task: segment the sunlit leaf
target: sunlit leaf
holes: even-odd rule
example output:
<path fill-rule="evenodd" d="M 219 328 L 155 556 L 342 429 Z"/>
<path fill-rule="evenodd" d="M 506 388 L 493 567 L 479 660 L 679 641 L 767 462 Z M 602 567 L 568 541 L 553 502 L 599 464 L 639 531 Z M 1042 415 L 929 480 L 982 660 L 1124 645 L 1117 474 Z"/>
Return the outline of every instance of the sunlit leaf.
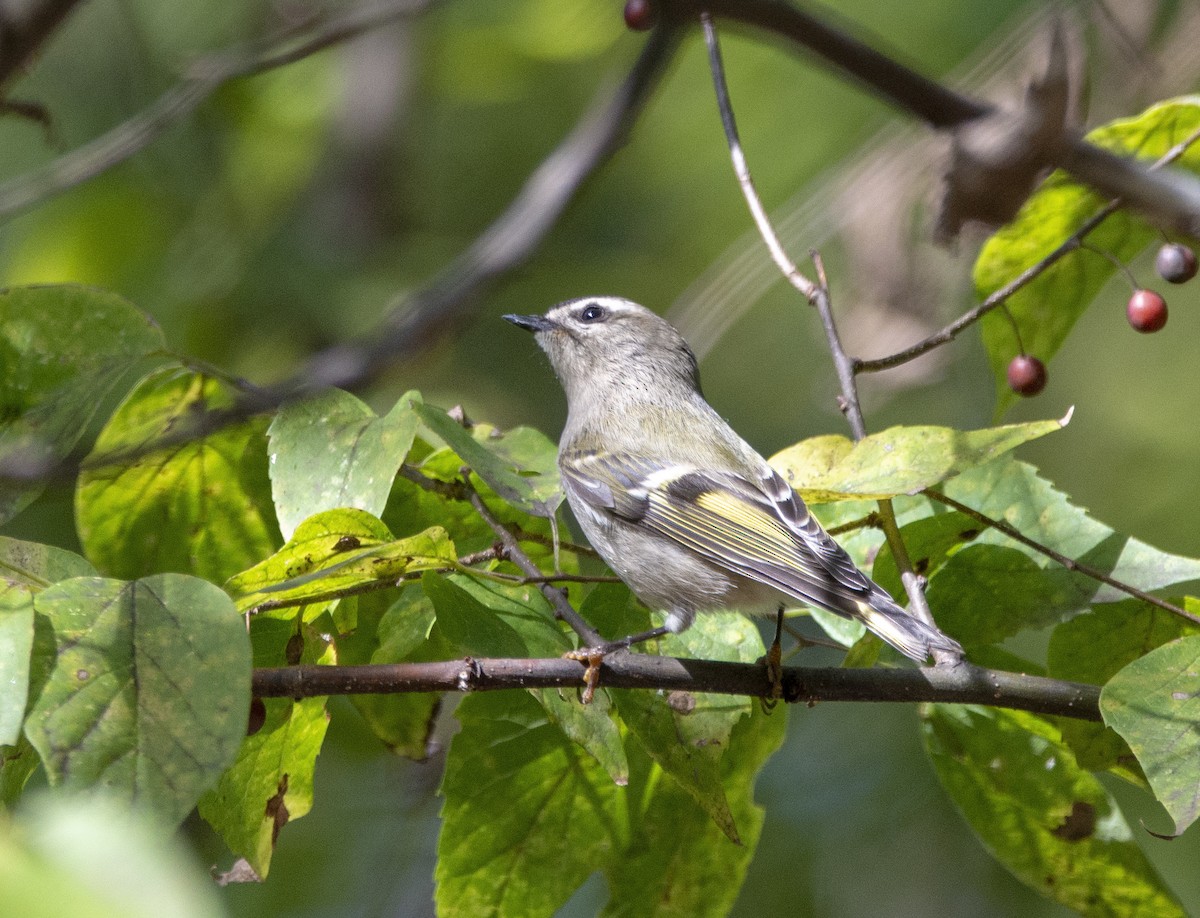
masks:
<path fill-rule="evenodd" d="M 42 490 L 40 484 L 25 486 L 3 481 L 4 474 L 26 474 L 67 455 L 85 433 L 96 414 L 111 395 L 145 369 L 140 360 L 165 348 L 161 332 L 148 316 L 114 293 L 77 285 L 16 287 L 0 292 L 0 523 L 10 519 Z"/>
<path fill-rule="evenodd" d="M 1126 741 L 1137 757 L 1152 788 L 1175 822 L 1177 834 L 1182 832 L 1200 816 L 1200 636 L 1194 635 L 1167 643 L 1124 667 L 1105 685 L 1101 695 L 1101 711 L 1107 724 L 1115 729 Z"/>
<path fill-rule="evenodd" d="M 172 823 L 181 820 L 232 759 L 242 739 L 249 702 L 250 651 L 244 625 L 228 597 L 214 585 L 185 575 L 161 574 L 131 583 L 95 578 L 77 578 L 56 584 L 34 597 L 37 611 L 54 625 L 58 657 L 25 728 L 46 765 L 52 783 L 76 792 L 96 789 L 150 810 Z"/>
<path fill-rule="evenodd" d="M 948 553 L 945 562 L 930 576 L 928 597 L 939 623 L 966 645 L 993 643 L 1027 628 L 1044 628 L 1092 605 L 1128 599 L 1128 594 L 1077 571 L 1072 571 L 1036 549 L 1016 541 L 996 529 L 983 527 L 976 537 Z M 1025 463 L 1005 458 L 957 476 L 943 484 L 945 494 L 993 519 L 1004 521 L 1023 535 L 1073 561 L 1087 565 L 1123 583 L 1148 592 L 1179 587 L 1200 580 L 1200 561 L 1163 552 L 1094 520 Z"/>
<path fill-rule="evenodd" d="M 935 704 L 926 711 L 923 722 L 923 737 L 941 783 L 987 849 L 1019 879 L 1053 900 L 1086 915 L 1129 916 L 1184 916 L 1182 908 L 1142 853 L 1114 800 L 1094 776 L 1078 767 L 1052 727 L 1035 716 L 1021 712 Z"/>
<path fill-rule="evenodd" d="M 266 878 L 278 835 L 287 822 L 304 816 L 312 807 L 314 766 L 329 723 L 323 697 L 295 700 L 280 698 L 264 698 L 266 714 L 262 728 L 243 740 L 234 762 L 199 802 L 199 812 L 238 857 L 244 857 L 259 877 Z M 280 666 L 286 663 L 329 664 L 336 662 L 335 649 L 307 627 L 295 659 L 288 658 L 297 639 L 293 622 L 256 618 L 253 629 L 254 666 Z"/>
<path fill-rule="evenodd" d="M 316 397 L 284 406 L 273 420 L 268 431 L 270 446 L 270 473 L 275 507 L 283 537 L 289 540 L 299 523 L 318 512 L 340 508 L 358 508 L 379 517 L 383 513 L 395 475 L 411 447 L 418 422 L 411 404 L 420 398 L 415 392 L 402 396 L 390 413 L 381 418 L 355 396 L 337 389 Z"/>
<path fill-rule="evenodd" d="M 823 436 L 815 449 L 803 442 L 772 456 L 771 463 L 807 501 L 822 502 L 839 499 L 886 498 L 918 492 L 970 468 L 986 463 L 1026 442 L 1061 429 L 1069 421 L 1069 416 L 1060 421 L 1041 421 L 968 431 L 932 426 L 893 427 L 852 444 L 844 452 L 830 443 L 833 438 Z"/>
<path fill-rule="evenodd" d="M 454 548 L 443 530 L 436 527 L 405 539 L 395 540 L 382 522 L 364 511 L 351 509 L 326 510 L 301 523 L 287 544 L 276 554 L 230 579 L 226 586 L 243 611 L 265 605 L 269 607 L 293 607 L 308 604 L 304 615 L 311 620 L 325 610 L 322 604 L 357 589 L 376 584 L 395 584 L 404 575 L 455 564 Z"/>
<path fill-rule="evenodd" d="M 202 412 L 229 406 L 234 398 L 229 387 L 216 379 L 176 368 L 155 372 L 141 381 L 107 422 L 88 461 L 94 465 L 81 473 L 76 495 L 77 526 L 87 556 L 105 573 L 130 578 L 161 571 L 187 572 L 218 582 L 269 554 L 277 543 L 267 475 L 266 444 L 261 421 L 227 426 L 181 443 L 143 452 L 163 436 L 186 426 Z M 112 460 L 127 450 L 139 453 L 134 459 Z"/>

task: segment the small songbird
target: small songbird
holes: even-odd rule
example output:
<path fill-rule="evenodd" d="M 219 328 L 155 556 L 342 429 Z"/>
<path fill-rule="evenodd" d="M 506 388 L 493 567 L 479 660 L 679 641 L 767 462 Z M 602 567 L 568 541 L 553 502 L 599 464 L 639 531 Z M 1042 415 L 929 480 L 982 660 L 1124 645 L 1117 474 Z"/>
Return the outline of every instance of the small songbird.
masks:
<path fill-rule="evenodd" d="M 566 391 L 569 412 L 557 455 L 567 499 L 589 543 L 647 606 L 667 613 L 663 628 L 613 643 L 617 646 L 690 627 L 699 612 L 724 609 L 768 614 L 799 602 L 858 620 L 905 655 L 919 662 L 960 660 L 963 650 L 957 642 L 907 612 L 855 566 L 847 553 L 820 527 L 794 489 L 711 408 L 700 392 L 696 359 L 681 335 L 663 318 L 630 300 L 600 295 L 560 303 L 541 316 L 507 315 L 503 318 L 534 333 Z"/>

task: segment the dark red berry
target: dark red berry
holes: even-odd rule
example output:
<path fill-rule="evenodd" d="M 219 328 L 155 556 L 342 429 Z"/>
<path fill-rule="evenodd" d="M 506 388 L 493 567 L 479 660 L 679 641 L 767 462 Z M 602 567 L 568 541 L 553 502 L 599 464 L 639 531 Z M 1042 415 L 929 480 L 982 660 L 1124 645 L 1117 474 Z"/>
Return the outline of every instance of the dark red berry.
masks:
<path fill-rule="evenodd" d="M 1196 255 L 1190 247 L 1177 243 L 1163 244 L 1156 255 L 1155 264 L 1156 270 L 1161 277 L 1168 282 L 1175 284 L 1181 284 L 1193 278 L 1197 273 L 1198 264 Z"/>
<path fill-rule="evenodd" d="M 654 27 L 655 13 L 651 0 L 627 0 L 624 7 L 624 18 L 628 28 L 638 31 L 645 31 Z"/>
<path fill-rule="evenodd" d="M 253 735 L 259 731 L 265 723 L 267 713 L 265 703 L 261 697 L 253 697 L 250 704 L 246 734 L 248 736 Z"/>
<path fill-rule="evenodd" d="M 1013 358 L 1007 368 L 1007 379 L 1010 389 L 1017 394 L 1026 397 L 1032 397 L 1040 393 L 1045 387 L 1047 380 L 1047 372 L 1044 363 L 1036 357 L 1022 354 Z"/>
<path fill-rule="evenodd" d="M 1130 325 L 1137 331 L 1143 333 L 1157 332 L 1165 326 L 1168 316 L 1167 305 L 1163 297 L 1153 290 L 1141 289 L 1134 292 L 1127 305 L 1127 317 Z"/>

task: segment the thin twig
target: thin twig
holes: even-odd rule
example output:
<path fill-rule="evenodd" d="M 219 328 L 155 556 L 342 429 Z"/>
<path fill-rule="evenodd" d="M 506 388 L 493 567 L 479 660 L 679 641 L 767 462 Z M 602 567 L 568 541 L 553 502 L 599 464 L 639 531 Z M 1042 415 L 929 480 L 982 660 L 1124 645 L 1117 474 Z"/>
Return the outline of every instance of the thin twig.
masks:
<path fill-rule="evenodd" d="M 477 513 L 493 531 L 504 547 L 505 556 L 530 578 L 543 578 L 542 571 L 522 550 L 513 534 L 497 519 L 471 484 L 468 475 L 464 475 L 463 483 L 468 495 L 468 500 Z M 540 586 L 542 593 L 555 609 L 556 615 L 570 626 L 581 638 L 586 646 L 597 646 L 604 643 L 604 638 L 589 625 L 570 604 L 563 591 L 544 581 Z M 576 670 L 576 685 L 582 675 L 582 670 Z"/>
<path fill-rule="evenodd" d="M 758 195 L 742 148 L 728 91 L 717 34 L 710 15 L 706 12 L 700 14 L 719 111 L 735 174 L 755 224 L 772 258 L 788 281 L 811 302 L 817 294 L 817 285 L 803 275 L 785 251 Z"/>
<path fill-rule="evenodd" d="M 926 489 L 922 493 L 931 499 L 960 512 L 988 527 L 992 528 L 1051 559 L 1070 571 L 1078 573 L 1114 588 L 1128 595 L 1153 605 L 1196 624 L 1200 624 L 1200 618 L 1169 602 L 1114 578 L 1097 568 L 1067 556 L 1026 536 L 1005 521 L 990 517 L 936 490 Z"/>
<path fill-rule="evenodd" d="M 831 701 L 973 703 L 1099 722 L 1099 688 L 1089 685 L 961 665 L 957 667 L 886 669 L 788 667 L 782 670 L 783 698 L 790 702 L 812 704 Z M 254 696 L 297 698 L 349 694 L 382 694 L 424 692 L 460 692 L 579 686 L 585 665 L 569 659 L 486 659 L 470 658 L 443 662 L 338 666 L 305 665 L 254 670 L 252 688 Z M 675 658 L 646 654 L 617 654 L 604 658 L 602 678 L 605 687 L 707 692 L 767 698 L 774 689 L 761 665 Z"/>
<path fill-rule="evenodd" d="M 816 284 L 801 273 L 785 251 L 757 194 L 736 128 L 736 122 L 727 88 L 717 32 L 708 13 L 700 13 L 717 101 L 735 173 L 756 225 L 775 262 L 785 276 L 816 308 L 821 319 L 842 392 L 841 405 L 856 440 L 861 440 L 867 435 L 857 391 L 854 361 L 845 351 L 834 319 L 826 271 L 819 252 L 810 252 L 818 278 Z M 890 500 L 880 500 L 879 518 L 910 601 L 910 613 L 932 627 L 936 626 L 924 593 L 924 581 L 914 570 L 897 526 L 894 512 Z"/>

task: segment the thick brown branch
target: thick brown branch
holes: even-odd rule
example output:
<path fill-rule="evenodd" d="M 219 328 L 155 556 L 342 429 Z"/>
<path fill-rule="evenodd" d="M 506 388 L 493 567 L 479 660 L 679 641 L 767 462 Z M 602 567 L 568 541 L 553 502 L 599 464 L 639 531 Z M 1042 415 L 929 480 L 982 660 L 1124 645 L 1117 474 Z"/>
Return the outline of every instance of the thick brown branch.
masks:
<path fill-rule="evenodd" d="M 934 702 L 981 704 L 1099 722 L 1099 689 L 1094 686 L 962 665 L 919 669 L 861 669 L 789 667 L 783 670 L 783 697 L 790 702 Z M 585 665 L 568 659 L 465 659 L 444 662 L 353 666 L 300 666 L 254 670 L 253 693 L 260 697 L 308 697 L 329 695 L 488 691 L 511 689 L 581 687 Z M 670 691 L 709 692 L 767 698 L 774 689 L 764 666 L 666 657 L 623 652 L 605 657 L 599 679 L 602 686 Z"/>
<path fill-rule="evenodd" d="M 919 117 L 934 128 L 948 128 L 991 112 L 991 106 L 961 95 L 911 69 L 864 43 L 783 0 L 674 0 L 673 5 L 690 12 L 689 18 L 694 18 L 704 11 L 782 36 L 819 56 L 903 109 Z"/>

